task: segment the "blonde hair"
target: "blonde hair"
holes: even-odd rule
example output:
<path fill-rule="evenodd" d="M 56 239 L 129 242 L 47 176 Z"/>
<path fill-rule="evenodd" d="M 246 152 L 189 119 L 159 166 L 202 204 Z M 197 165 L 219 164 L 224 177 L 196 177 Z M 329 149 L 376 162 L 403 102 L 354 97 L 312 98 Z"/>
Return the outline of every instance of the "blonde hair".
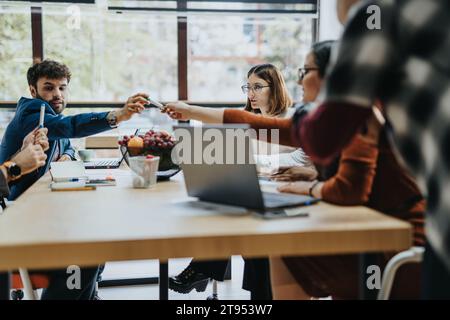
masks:
<path fill-rule="evenodd" d="M 248 78 L 253 74 L 267 82 L 270 87 L 271 91 L 269 101 L 269 107 L 267 113 L 271 116 L 277 116 L 285 112 L 288 108 L 292 106 L 293 102 L 290 96 L 288 91 L 283 77 L 281 73 L 278 68 L 271 64 L 261 64 L 253 67 L 248 71 L 247 78 Z M 251 104 L 248 98 L 245 108 L 246 111 L 254 112 L 255 111 L 251 108 Z"/>

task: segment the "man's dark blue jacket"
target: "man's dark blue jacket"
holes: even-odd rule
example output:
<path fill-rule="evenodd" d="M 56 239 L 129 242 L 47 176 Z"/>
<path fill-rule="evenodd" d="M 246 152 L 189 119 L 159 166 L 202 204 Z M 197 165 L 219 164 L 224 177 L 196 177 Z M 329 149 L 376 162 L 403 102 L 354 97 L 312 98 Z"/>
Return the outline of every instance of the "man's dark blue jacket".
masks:
<path fill-rule="evenodd" d="M 7 161 L 16 153 L 20 150 L 25 136 L 33 130 L 38 127 L 39 123 L 40 110 L 41 104 L 45 103 L 45 111 L 44 126 L 48 129 L 49 149 L 46 153 L 48 158 L 45 166 L 23 177 L 16 183 L 12 185 L 9 200 L 14 200 L 42 176 L 47 171 L 56 151 L 58 145 L 60 155 L 67 154 L 74 160 L 74 150 L 71 148 L 69 138 L 79 138 L 99 133 L 111 129 L 106 119 L 108 112 L 94 113 L 87 113 L 71 116 L 64 116 L 56 113 L 47 102 L 39 99 L 31 99 L 22 97 L 18 102 L 15 115 L 6 130 L 0 148 L 0 163 Z"/>

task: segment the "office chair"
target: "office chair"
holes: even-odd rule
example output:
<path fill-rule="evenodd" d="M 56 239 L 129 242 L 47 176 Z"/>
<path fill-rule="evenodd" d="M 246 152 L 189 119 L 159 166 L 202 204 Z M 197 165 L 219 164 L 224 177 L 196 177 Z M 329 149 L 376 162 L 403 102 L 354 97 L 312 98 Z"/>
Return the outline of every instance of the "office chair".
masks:
<path fill-rule="evenodd" d="M 34 274 L 30 276 L 27 269 L 19 268 L 19 273 L 13 273 L 12 277 L 12 281 L 11 288 L 13 289 L 11 292 L 11 300 L 22 300 L 25 295 L 31 300 L 38 300 L 39 298 L 37 291 L 37 289 L 43 289 L 49 287 L 49 279 L 46 275 L 40 274 Z"/>
<path fill-rule="evenodd" d="M 423 247 L 413 247 L 405 251 L 399 253 L 390 259 L 383 273 L 382 278 L 382 284 L 377 299 L 380 300 L 385 300 L 389 299 L 395 276 L 398 269 L 404 264 L 413 262 L 417 263 L 421 263 L 423 259 L 423 255 L 425 250 Z"/>
<path fill-rule="evenodd" d="M 209 296 L 208 296 L 206 300 L 219 300 L 218 293 L 218 287 L 217 287 L 218 285 L 217 280 L 212 280 L 213 287 L 212 294 Z"/>
<path fill-rule="evenodd" d="M 11 300 L 22 300 L 26 292 L 27 297 L 31 300 L 37 300 L 39 299 L 36 289 L 43 289 L 49 287 L 49 280 L 47 276 L 42 274 L 34 274 L 30 276 L 27 269 L 23 268 L 19 268 L 19 273 L 15 272 L 12 274 L 11 283 Z M 0 197 L 0 208 L 1 206 L 0 214 L 3 214 L 7 208 L 9 206 L 14 202 L 10 201 L 7 201 L 2 197 Z"/>

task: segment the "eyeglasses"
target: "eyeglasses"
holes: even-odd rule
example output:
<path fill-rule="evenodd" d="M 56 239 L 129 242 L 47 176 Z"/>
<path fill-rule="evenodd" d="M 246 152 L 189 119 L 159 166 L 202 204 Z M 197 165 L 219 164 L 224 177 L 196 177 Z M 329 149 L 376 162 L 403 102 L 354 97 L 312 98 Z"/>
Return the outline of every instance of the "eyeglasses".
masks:
<path fill-rule="evenodd" d="M 256 85 L 252 87 L 253 86 L 247 85 L 243 85 L 241 88 L 243 93 L 246 94 L 251 90 L 255 93 L 259 93 L 261 92 L 263 88 L 270 87 L 270 85 L 263 86 L 261 85 Z"/>
<path fill-rule="evenodd" d="M 319 70 L 319 68 L 313 67 L 308 67 L 304 68 L 299 68 L 298 71 L 298 76 L 299 80 L 303 80 L 303 79 L 309 71 L 315 70 Z"/>

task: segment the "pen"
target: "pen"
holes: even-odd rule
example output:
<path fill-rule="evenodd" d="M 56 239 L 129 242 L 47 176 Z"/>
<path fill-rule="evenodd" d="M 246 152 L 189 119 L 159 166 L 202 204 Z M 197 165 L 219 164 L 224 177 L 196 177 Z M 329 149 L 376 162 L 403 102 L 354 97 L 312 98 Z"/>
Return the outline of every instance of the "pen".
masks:
<path fill-rule="evenodd" d="M 40 112 L 39 125 L 39 129 L 44 128 L 44 122 L 45 108 L 45 104 L 41 104 Z"/>

